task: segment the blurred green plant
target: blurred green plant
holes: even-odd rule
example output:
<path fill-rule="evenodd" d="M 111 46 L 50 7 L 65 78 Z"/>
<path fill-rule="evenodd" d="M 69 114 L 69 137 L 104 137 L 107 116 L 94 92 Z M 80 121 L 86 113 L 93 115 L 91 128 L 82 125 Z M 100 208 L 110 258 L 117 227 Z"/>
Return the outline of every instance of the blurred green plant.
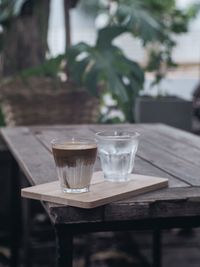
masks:
<path fill-rule="evenodd" d="M 81 7 L 87 12 L 92 12 L 96 15 L 104 15 L 105 24 L 103 28 L 97 31 L 97 40 L 95 45 L 91 46 L 85 43 L 80 43 L 67 49 L 67 59 L 71 77 L 80 84 L 85 85 L 93 94 L 98 93 L 99 84 L 102 89 L 101 94 L 109 92 L 116 101 L 119 108 L 123 113 L 126 121 L 134 122 L 134 116 L 133 111 L 135 99 L 143 87 L 145 71 L 155 71 L 155 79 L 152 85 L 159 84 L 165 75 L 169 67 L 176 66 L 172 58 L 172 51 L 176 44 L 174 35 L 183 33 L 187 31 L 190 20 L 196 15 L 198 10 L 197 5 L 190 6 L 189 8 L 182 10 L 177 8 L 174 0 L 165 1 L 155 0 L 91 0 L 81 2 Z M 149 54 L 149 60 L 144 70 L 134 61 L 127 58 L 121 49 L 113 44 L 113 41 L 124 33 L 129 33 L 133 36 L 139 38 Z"/>
<path fill-rule="evenodd" d="M 175 67 L 177 66 L 172 57 L 172 52 L 176 44 L 175 36 L 187 32 L 191 20 L 195 18 L 200 8 L 200 3 L 190 5 L 186 8 L 182 9 L 178 8 L 175 0 L 162 1 L 158 0 L 89 0 L 87 2 L 81 1 L 81 5 L 83 9 L 93 11 L 95 15 L 102 14 L 106 14 L 108 18 L 107 26 L 111 25 L 122 26 L 126 27 L 133 36 L 139 38 L 148 52 L 148 62 L 145 68 L 145 71 L 151 71 L 155 72 L 155 78 L 152 85 L 159 84 L 167 72 L 168 68 Z"/>
<path fill-rule="evenodd" d="M 134 117 L 133 110 L 135 99 L 143 88 L 144 78 L 145 71 L 155 71 L 155 79 L 153 84 L 158 84 L 165 75 L 169 67 L 175 67 L 172 57 L 172 51 L 176 44 L 174 35 L 186 32 L 190 21 L 197 14 L 199 6 L 195 5 L 183 10 L 177 8 L 174 0 L 162 1 L 156 0 L 88 0 L 81 2 L 82 7 L 86 10 L 95 14 L 103 15 L 106 19 L 106 23 L 102 28 L 97 30 L 97 39 L 95 45 L 89 45 L 85 43 L 81 43 L 67 48 L 66 54 L 47 61 L 40 66 L 25 70 L 21 74 L 22 78 L 35 75 L 57 77 L 62 62 L 66 57 L 69 78 L 77 83 L 77 85 L 84 86 L 93 94 L 98 96 L 102 99 L 104 94 L 109 93 L 117 103 L 116 104 L 123 113 L 126 121 L 134 122 Z M 135 37 L 139 38 L 149 54 L 148 63 L 144 69 L 135 61 L 126 57 L 122 50 L 113 43 L 115 39 L 125 33 L 128 33 Z M 6 17 L 17 15 L 20 9 L 25 1 L 1 0 L 0 5 L 9 1 L 12 5 L 3 7 L 7 10 L 11 7 L 12 12 L 8 11 L 4 12 L 3 19 L 6 23 Z"/>
<path fill-rule="evenodd" d="M 64 59 L 65 61 L 66 56 L 64 55 L 60 55 L 58 56 L 45 61 L 43 64 L 41 64 L 38 66 L 26 69 L 15 75 L 18 77 L 20 76 L 23 79 L 27 79 L 32 76 L 45 77 L 50 77 L 55 79 L 57 78 L 60 71 L 62 71 L 62 67 L 61 64 Z"/>
<path fill-rule="evenodd" d="M 196 4 L 191 5 L 183 9 L 177 8 L 175 0 L 162 1 L 156 0 L 146 0 L 149 9 L 157 21 L 159 21 L 162 30 L 159 34 L 157 40 L 148 47 L 147 46 L 149 56 L 148 63 L 146 67 L 147 71 L 155 71 L 155 78 L 151 85 L 159 85 L 161 81 L 165 76 L 169 68 L 172 68 L 177 66 L 172 57 L 172 52 L 174 48 L 177 44 L 175 37 L 180 34 L 186 33 L 188 31 L 191 20 L 194 19 L 199 11 L 200 5 Z"/>
<path fill-rule="evenodd" d="M 134 121 L 132 109 L 132 105 L 136 96 L 143 86 L 144 78 L 144 73 L 140 66 L 135 62 L 130 60 L 123 54 L 122 50 L 113 44 L 113 41 L 117 36 L 126 31 L 125 27 L 119 26 L 109 26 L 98 31 L 98 37 L 95 45 L 91 46 L 85 43 L 80 43 L 67 49 L 67 61 L 69 69 L 70 77 L 81 85 L 83 84 L 93 95 L 101 96 L 105 93 L 109 92 L 118 104 L 125 116 L 127 121 Z"/>

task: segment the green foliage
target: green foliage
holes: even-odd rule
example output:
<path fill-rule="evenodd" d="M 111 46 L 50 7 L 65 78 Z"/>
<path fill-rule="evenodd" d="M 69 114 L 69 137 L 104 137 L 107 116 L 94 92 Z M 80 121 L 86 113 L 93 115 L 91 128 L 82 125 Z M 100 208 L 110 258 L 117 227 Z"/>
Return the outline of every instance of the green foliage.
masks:
<path fill-rule="evenodd" d="M 123 54 L 122 50 L 112 44 L 112 43 L 116 36 L 125 31 L 124 27 L 110 26 L 99 30 L 97 40 L 95 46 L 91 46 L 84 43 L 80 43 L 67 49 L 67 58 L 70 75 L 72 79 L 87 87 L 90 92 L 94 95 L 99 95 L 98 87 L 103 88 L 103 93 L 107 92 L 111 93 L 112 97 L 118 102 L 119 106 L 125 115 L 128 121 L 134 121 L 132 110 L 132 106 L 134 102 L 135 97 L 140 89 L 142 89 L 144 80 L 144 72 L 136 62 L 130 60 Z"/>
<path fill-rule="evenodd" d="M 123 26 L 127 28 L 135 37 L 139 37 L 143 42 L 144 46 L 147 43 L 156 39 L 160 31 L 160 26 L 159 24 L 151 14 L 147 8 L 147 6 L 144 1 L 136 0 L 118 0 L 117 2 L 116 0 L 117 6 L 116 12 L 114 12 L 111 16 L 111 22 L 109 23 L 113 24 Z"/>
<path fill-rule="evenodd" d="M 115 0 L 111 1 L 107 0 L 102 1 L 100 0 L 94 0 L 90 2 L 90 9 L 96 10 L 96 14 L 101 13 L 107 14 L 109 18 L 107 27 L 115 25 L 117 27 L 123 27 L 125 32 L 129 32 L 134 36 L 139 38 L 143 42 L 144 47 L 148 47 L 149 55 L 149 61 L 146 67 L 146 71 L 155 71 L 155 79 L 153 84 L 159 83 L 165 75 L 168 69 L 168 68 L 176 66 L 172 58 L 172 54 L 173 48 L 177 45 L 173 35 L 181 34 L 188 31 L 189 22 L 195 17 L 199 10 L 200 6 L 199 4 L 192 5 L 185 9 L 184 10 L 177 8 L 175 0 L 169 0 L 165 1 L 157 0 Z M 101 42 L 106 42 L 106 37 L 105 40 Z"/>
<path fill-rule="evenodd" d="M 36 76 L 45 77 L 43 76 L 49 77 L 56 78 L 58 74 L 59 70 L 61 70 L 61 64 L 62 60 L 66 57 L 64 55 L 60 55 L 56 57 L 45 61 L 44 63 L 40 65 L 35 67 L 29 68 L 17 74 L 17 76 L 19 76 L 23 79 L 25 79 L 32 76 Z"/>
<path fill-rule="evenodd" d="M 176 66 L 172 58 L 172 51 L 176 43 L 173 38 L 173 34 L 179 34 L 187 31 L 189 22 L 197 13 L 197 9 L 193 7 L 183 10 L 177 9 L 175 0 L 162 1 L 158 0 L 115 0 L 111 1 L 107 0 L 91 1 L 82 1 L 82 6 L 85 5 L 85 10 L 89 9 L 96 14 L 100 14 L 104 13 L 108 19 L 107 26 L 97 31 L 97 40 L 95 46 L 90 46 L 84 43 L 81 43 L 72 47 L 67 50 L 67 57 L 70 74 L 72 79 L 78 82 L 78 84 L 85 85 L 93 95 L 97 95 L 98 91 L 99 85 L 104 88 L 103 93 L 108 92 L 112 95 L 113 99 L 117 101 L 118 106 L 125 116 L 126 120 L 130 122 L 134 122 L 133 112 L 132 112 L 135 99 L 138 95 L 143 86 L 144 78 L 144 71 L 137 63 L 127 58 L 119 48 L 113 45 L 113 40 L 122 34 L 126 32 L 130 33 L 134 36 L 140 38 L 144 47 L 148 47 L 149 53 L 149 61 L 146 67 L 146 70 L 155 72 L 155 76 L 154 85 L 159 83 L 165 75 L 168 68 Z"/>
<path fill-rule="evenodd" d="M 98 30 L 96 44 L 92 46 L 85 43 L 80 43 L 67 49 L 66 55 L 61 55 L 53 59 L 48 60 L 40 66 L 23 71 L 20 75 L 24 80 L 30 76 L 48 76 L 56 78 L 61 69 L 62 61 L 67 58 L 67 65 L 70 78 L 79 85 L 87 87 L 91 94 L 102 97 L 103 93 L 109 93 L 117 103 L 118 107 L 124 114 L 126 121 L 134 122 L 133 109 L 134 101 L 143 87 L 144 79 L 144 70 L 134 61 L 127 58 L 121 49 L 113 44 L 114 39 L 124 33 L 129 33 L 141 40 L 144 47 L 149 49 L 149 60 L 145 70 L 156 72 L 153 84 L 158 84 L 165 75 L 168 68 L 176 66 L 172 58 L 172 51 L 176 44 L 174 39 L 174 35 L 186 32 L 191 18 L 195 17 L 199 9 L 199 5 L 191 6 L 184 10 L 180 10 L 176 6 L 175 0 L 111 0 L 82 0 L 81 4 L 85 11 L 96 15 L 102 13 L 106 14 L 108 18 L 107 26 Z M 0 23 L 6 24 L 10 18 L 14 17 L 20 14 L 21 7 L 27 0 L 0 0 Z M 116 121 L 117 119 L 111 119 Z"/>
<path fill-rule="evenodd" d="M 100 10 L 104 8 L 104 4 L 103 1 L 95 0 L 79 0 L 79 4 L 78 4 L 80 9 L 86 13 L 86 15 L 93 16 L 91 17 L 96 17 L 98 14 Z"/>
<path fill-rule="evenodd" d="M 111 1 L 107 0 L 82 1 L 82 7 L 85 6 L 85 10 L 89 10 L 95 14 L 100 14 L 104 13 L 108 19 L 107 26 L 97 31 L 97 40 L 95 46 L 90 46 L 84 43 L 80 43 L 68 49 L 67 54 L 68 65 L 71 78 L 81 85 L 85 85 L 92 94 L 98 95 L 99 84 L 103 89 L 100 94 L 109 92 L 117 102 L 119 109 L 124 113 L 127 122 L 134 122 L 133 111 L 134 101 L 143 87 L 144 77 L 144 71 L 136 62 L 129 59 L 123 54 L 122 50 L 113 45 L 113 40 L 122 34 L 126 32 L 130 33 L 134 36 L 140 38 L 144 47 L 148 47 L 149 53 L 149 61 L 146 67 L 146 70 L 155 72 L 155 76 L 154 85 L 159 83 L 165 75 L 168 68 L 176 66 L 172 58 L 172 51 L 176 43 L 173 38 L 173 34 L 180 34 L 187 31 L 189 22 L 197 13 L 197 8 L 192 6 L 184 10 L 177 9 L 175 0 L 162 1 L 158 0 L 115 0 Z"/>
<path fill-rule="evenodd" d="M 146 70 L 155 72 L 155 78 L 152 85 L 158 85 L 163 78 L 166 74 L 169 68 L 177 66 L 175 62 L 173 61 L 172 56 L 172 52 L 176 44 L 174 37 L 176 35 L 184 33 L 188 31 L 188 27 L 190 22 L 197 14 L 199 10 L 198 5 L 193 5 L 183 10 L 177 8 L 175 0 L 166 1 L 152 0 L 146 0 L 149 9 L 151 13 L 160 24 L 162 31 L 158 34 L 156 42 L 152 44 L 149 50 L 149 60 L 147 65 Z"/>
<path fill-rule="evenodd" d="M 108 118 L 107 116 L 103 115 L 102 114 L 99 118 L 98 122 L 100 123 L 111 124 L 119 124 L 124 122 L 117 117 L 117 116 L 113 118 Z M 108 115 L 109 117 L 109 114 Z"/>

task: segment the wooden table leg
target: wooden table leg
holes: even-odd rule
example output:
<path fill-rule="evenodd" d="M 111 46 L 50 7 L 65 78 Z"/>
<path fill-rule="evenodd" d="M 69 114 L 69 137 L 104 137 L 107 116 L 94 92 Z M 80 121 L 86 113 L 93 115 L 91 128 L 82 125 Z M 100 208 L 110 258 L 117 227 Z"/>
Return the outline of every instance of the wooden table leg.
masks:
<path fill-rule="evenodd" d="M 153 267 L 161 267 L 162 265 L 162 230 L 160 229 L 154 229 L 153 232 Z"/>
<path fill-rule="evenodd" d="M 73 265 L 73 233 L 68 231 L 64 229 L 64 227 L 57 225 L 56 227 L 55 225 L 56 239 L 56 255 L 57 267 L 72 267 Z"/>
<path fill-rule="evenodd" d="M 19 266 L 19 251 L 21 240 L 21 201 L 20 186 L 19 167 L 17 163 L 14 158 L 12 158 L 11 173 L 11 204 L 10 226 L 11 228 L 10 233 L 10 237 L 11 257 L 10 267 L 15 267 Z"/>

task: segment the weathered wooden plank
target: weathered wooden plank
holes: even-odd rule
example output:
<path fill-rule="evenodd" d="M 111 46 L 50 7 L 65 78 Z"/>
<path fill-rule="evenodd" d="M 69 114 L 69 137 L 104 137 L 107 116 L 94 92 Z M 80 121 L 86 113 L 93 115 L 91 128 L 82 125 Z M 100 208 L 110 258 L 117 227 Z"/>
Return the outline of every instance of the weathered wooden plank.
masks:
<path fill-rule="evenodd" d="M 49 213 L 51 217 L 52 222 L 55 224 L 63 223 L 66 224 L 82 223 L 86 223 L 90 222 L 93 223 L 98 222 L 102 222 L 104 217 L 104 206 L 99 207 L 91 209 L 73 208 L 75 207 L 66 206 L 50 203 L 48 204 L 49 208 Z"/>
<path fill-rule="evenodd" d="M 42 146 L 40 142 L 32 135 L 28 128 L 22 127 L 12 129 L 8 128 L 2 129 L 2 135 L 10 150 L 12 152 L 20 167 L 29 181 L 32 185 L 45 183 L 52 181 L 57 180 L 57 176 L 53 159 L 53 157 L 46 148 Z M 101 212 L 102 206 L 98 210 L 94 209 L 90 212 L 85 214 L 85 220 L 86 222 L 89 216 L 91 221 L 102 221 L 102 210 Z M 54 218 L 50 213 L 49 207 L 50 203 L 46 203 L 45 208 L 51 219 L 53 223 L 54 220 L 60 216 L 58 212 Z M 70 208 L 71 212 L 68 214 L 76 214 L 76 211 L 73 212 Z M 69 209 L 65 207 L 67 210 Z"/>
<path fill-rule="evenodd" d="M 104 217 L 105 221 L 112 221 L 116 219 L 121 220 L 129 220 L 151 218 L 166 218 L 184 216 L 195 216 L 200 215 L 200 211 L 199 207 L 200 203 L 200 187 L 196 188 L 177 188 L 158 190 L 155 194 L 149 193 L 136 197 L 127 200 L 121 201 L 115 202 L 105 206 L 105 215 Z"/>
<path fill-rule="evenodd" d="M 126 200 L 121 201 L 117 201 L 116 204 L 122 203 L 123 201 L 123 204 L 127 203 L 131 204 L 140 202 L 144 203 L 145 202 L 149 202 L 149 203 L 153 202 L 166 201 L 170 201 L 178 200 L 176 201 L 185 200 L 192 200 L 198 202 L 200 202 L 200 187 L 193 187 L 187 188 L 183 187 L 181 188 L 163 188 L 163 189 L 152 192 L 147 193 L 139 196 L 132 197 Z"/>
<path fill-rule="evenodd" d="M 168 144 L 163 144 L 162 148 L 158 145 L 162 143 L 162 137 L 159 142 L 159 138 L 153 140 L 141 137 L 138 154 L 142 159 L 144 159 L 153 165 L 159 168 L 177 178 L 191 185 L 195 185 L 196 186 L 200 185 L 200 167 L 198 163 L 199 156 L 198 158 L 199 153 L 196 147 L 197 143 L 199 146 L 199 138 L 183 131 L 175 129 L 174 131 L 180 134 L 182 138 L 184 138 L 181 142 L 184 143 L 183 141 L 186 140 L 188 142 L 185 148 L 186 152 L 191 150 L 191 144 L 193 145 L 196 152 L 192 159 L 192 160 L 196 160 L 195 155 L 197 158 L 197 163 L 187 161 L 183 158 L 183 154 L 179 158 L 180 150 L 178 150 L 179 154 L 177 156 L 177 151 L 174 155 L 169 152 L 167 148 Z M 146 125 L 146 131 L 151 133 L 152 129 L 161 129 L 159 128 L 170 129 L 171 136 L 174 128 L 163 125 L 157 124 L 155 125 Z M 124 126 L 123 129 L 137 130 L 139 131 L 144 126 L 140 124 L 132 126 L 128 125 Z M 180 143 L 180 141 L 175 140 L 172 138 L 172 147 Z M 188 153 L 192 156 L 192 151 Z M 95 126 L 93 129 L 96 130 Z M 192 141 L 194 136 L 194 141 Z"/>
<path fill-rule="evenodd" d="M 155 216 L 159 216 L 159 212 L 164 215 L 164 209 L 168 209 L 168 207 L 172 208 L 171 214 L 177 215 L 181 213 L 181 204 L 179 207 L 179 213 L 173 206 L 176 200 L 164 200 L 164 207 L 162 204 L 162 197 L 160 202 L 154 202 L 154 209 L 150 209 L 150 202 L 152 206 L 152 199 L 147 197 L 146 202 L 143 197 L 143 202 L 138 201 L 136 204 L 130 200 L 123 203 L 113 203 L 109 208 L 106 206 L 105 212 L 103 207 L 92 210 L 87 214 L 79 209 L 60 206 L 58 208 L 48 203 L 49 210 L 54 222 L 77 222 L 98 221 L 102 221 L 105 215 L 106 220 L 115 220 L 124 217 L 120 214 L 128 211 L 126 219 L 133 218 L 131 219 L 144 218 L 152 214 Z M 56 174 L 54 168 L 54 174 L 52 179 L 53 170 L 52 172 L 52 166 L 54 166 L 53 159 L 51 155 L 44 145 L 42 147 L 40 140 L 35 138 L 35 136 L 26 128 L 19 128 L 15 129 L 6 129 L 2 131 L 6 140 L 8 145 L 9 145 L 25 173 L 29 179 L 35 179 L 32 182 L 39 184 L 41 181 L 46 182 L 55 180 Z M 160 152 L 158 154 L 158 148 L 148 143 L 143 142 L 140 144 L 139 149 L 139 156 L 144 159 L 136 159 L 135 171 L 140 170 L 141 174 L 147 174 L 142 172 L 151 171 L 153 176 L 158 174 L 152 172 L 161 172 L 166 176 L 158 175 L 167 178 L 166 175 L 181 177 L 185 167 L 185 174 L 186 178 L 192 177 L 198 175 L 196 168 L 193 174 L 190 169 L 187 175 L 188 167 L 187 163 L 184 168 L 178 165 L 175 156 L 170 155 L 170 161 L 168 158 L 169 154 Z M 191 201 L 183 201 L 183 203 L 187 202 L 187 205 L 182 205 L 182 217 L 186 211 L 186 217 L 190 207 L 191 211 L 191 214 L 198 212 L 196 203 L 192 209 Z M 105 129 L 108 128 L 104 126 L 95 128 L 95 126 L 90 126 L 93 131 Z M 185 164 L 186 161 L 178 159 L 178 163 Z M 155 211 L 157 205 L 159 206 L 157 213 Z M 36 173 L 36 177 L 30 177 L 35 173 Z M 196 198 L 198 198 L 199 191 L 196 194 Z M 131 126 L 131 130 L 134 130 L 135 128 Z M 43 168 L 43 164 L 48 167 Z M 181 168 L 181 171 L 177 170 L 179 167 Z M 142 143 L 144 147 L 140 148 Z M 30 152 L 30 143 L 32 149 Z M 142 169 L 144 165 L 146 170 Z M 182 196 L 184 200 L 184 191 Z M 183 187 L 186 184 L 182 183 Z M 163 208 L 163 210 L 160 210 L 162 206 Z M 70 130 L 67 126 L 66 129 Z"/>
<path fill-rule="evenodd" d="M 160 168 L 166 172 L 191 185 L 197 186 L 200 185 L 200 167 L 199 167 L 188 162 L 164 151 L 158 147 L 145 140 L 143 140 L 139 145 L 138 154 L 140 157 L 146 160 L 152 164 Z"/>
<path fill-rule="evenodd" d="M 87 210 L 76 208 L 54 205 L 56 204 L 50 204 L 50 212 L 53 218 L 55 223 L 63 223 L 70 224 L 76 222 L 76 223 L 89 222 L 95 222 L 95 213 L 97 214 L 96 221 L 97 223 L 99 221 L 98 212 L 102 213 L 102 222 L 123 221 L 143 219 L 166 218 L 175 217 L 200 216 L 200 211 L 199 207 L 200 203 L 200 187 L 196 188 L 177 188 L 169 189 L 169 193 L 168 197 L 165 193 L 168 189 L 160 190 L 156 192 L 156 197 L 153 196 L 155 192 L 145 194 L 141 196 L 130 198 L 126 200 L 111 203 L 101 208 L 103 209 L 98 208 L 94 209 L 94 215 L 92 212 L 92 218 L 90 213 L 93 209 Z"/>
<path fill-rule="evenodd" d="M 13 154 L 16 160 L 20 166 L 22 170 L 32 185 L 45 183 L 49 181 L 53 181 L 57 180 L 57 176 L 54 163 L 53 157 L 38 141 L 31 133 L 28 128 L 22 127 L 17 128 L 6 128 L 2 129 L 2 135 L 9 148 Z"/>
<path fill-rule="evenodd" d="M 122 124 L 82 124 L 64 125 L 47 125 L 33 126 L 29 126 L 29 128 L 33 133 L 47 131 L 51 131 L 52 129 L 58 131 L 56 130 L 63 131 L 77 129 L 77 128 L 81 130 L 82 129 L 87 129 L 97 131 L 109 129 L 114 129 L 112 128 L 119 129 L 123 129 L 132 127 L 136 127 L 141 124 L 136 124 L 124 123 Z"/>
<path fill-rule="evenodd" d="M 167 126 L 159 124 L 150 125 L 142 124 L 137 124 L 133 126 L 127 125 L 127 129 L 132 129 L 141 132 L 141 128 L 146 130 L 142 132 L 145 135 L 140 137 L 140 142 L 138 154 L 143 159 L 147 160 L 148 162 L 179 179 L 189 184 L 197 186 L 200 185 L 200 156 L 200 150 L 197 149 L 200 147 L 200 138 L 192 134 Z M 152 138 L 154 132 L 159 132 L 156 137 Z M 170 133 L 170 135 L 164 135 L 164 132 Z M 171 151 L 174 147 L 174 152 Z M 170 142 L 166 138 L 171 141 L 171 145 Z"/>
<path fill-rule="evenodd" d="M 160 168 L 158 168 L 150 163 L 140 158 L 136 157 L 134 172 L 135 173 L 146 175 L 150 175 L 155 176 L 167 178 L 169 179 L 169 187 L 186 186 L 188 186 L 188 183 L 184 183 L 184 182 L 167 173 Z M 66 130 L 56 129 L 52 128 L 51 130 L 44 130 L 39 132 L 36 132 L 36 136 L 45 147 L 50 151 L 51 151 L 51 147 L 50 142 L 53 138 L 57 137 L 58 138 L 68 137 L 79 136 L 80 138 L 80 129 L 76 127 L 70 127 Z M 104 124 L 103 126 L 96 126 L 96 128 L 95 129 L 94 125 L 92 130 L 88 130 L 88 128 L 83 128 L 82 126 L 81 131 L 82 137 L 87 137 L 94 138 L 94 132 L 98 131 L 101 128 L 105 128 Z M 96 162 L 95 166 L 95 170 L 97 171 L 101 169 L 99 158 Z"/>
<path fill-rule="evenodd" d="M 138 157 L 136 157 L 135 160 L 135 165 L 133 171 L 134 173 L 138 173 L 138 174 L 155 176 L 159 177 L 168 178 L 169 182 L 169 187 L 186 187 L 190 186 L 186 183 L 176 178 L 153 165 L 146 161 Z"/>
<path fill-rule="evenodd" d="M 51 150 L 51 141 L 55 138 L 71 138 L 75 137 L 84 138 L 89 138 L 94 140 L 94 133 L 92 133 L 89 129 L 81 127 L 82 128 L 76 127 L 71 127 L 63 130 L 59 129 L 53 129 L 45 131 L 35 132 L 34 133 L 35 137 L 40 141 L 42 145 L 48 149 L 50 152 Z"/>
<path fill-rule="evenodd" d="M 174 155 L 191 163 L 200 166 L 200 148 L 197 147 L 199 146 L 193 146 L 183 141 L 175 135 L 169 135 L 165 134 L 163 130 L 160 130 L 160 127 L 154 127 L 143 125 L 138 129 L 141 134 L 141 140 L 144 139 L 157 146 L 161 148 L 162 150 Z M 199 139 L 199 144 L 200 142 L 200 137 Z"/>
<path fill-rule="evenodd" d="M 196 202 L 180 200 L 180 201 L 174 200 L 176 201 L 165 201 L 157 202 L 152 204 L 139 202 L 133 205 L 116 205 L 112 204 L 105 206 L 105 213 L 104 220 L 108 222 L 115 221 L 129 221 L 141 219 L 143 220 L 146 219 L 165 218 L 182 217 L 186 218 L 190 216 L 200 216 L 199 203 Z M 118 212 L 120 208 L 121 212 Z"/>
<path fill-rule="evenodd" d="M 143 173 L 140 171 L 138 172 L 137 169 L 138 169 L 142 170 L 143 169 L 138 167 L 142 164 L 144 165 L 148 165 L 148 163 L 147 162 L 145 163 L 141 160 L 140 159 L 140 164 L 137 164 L 138 160 L 136 160 L 135 171 L 137 172 L 143 174 L 149 174 L 145 172 L 149 170 L 151 175 L 157 175 L 159 171 L 159 175 L 165 177 L 169 178 L 168 177 L 170 176 L 163 172 L 163 176 L 161 173 L 162 171 L 153 166 L 149 164 L 149 166 L 152 166 L 145 169 L 144 173 Z M 60 136 L 66 135 L 65 130 L 63 131 L 58 131 L 60 132 L 53 131 L 49 133 L 48 131 L 46 136 L 44 134 L 45 138 L 47 138 L 49 147 L 50 147 L 49 143 L 52 138 L 59 135 Z M 68 134 L 72 131 L 74 132 L 75 131 L 79 133 L 80 129 L 78 132 L 76 127 L 69 127 L 68 129 L 71 131 L 67 131 L 67 135 Z M 85 135 L 85 134 L 82 130 L 82 134 Z M 106 126 L 101 126 L 101 128 L 103 128 Z M 153 173 L 152 170 L 152 169 L 154 169 Z M 88 131 L 87 129 L 87 133 L 88 135 Z M 99 126 L 98 128 L 100 128 Z"/>
<path fill-rule="evenodd" d="M 149 129 L 155 130 L 161 134 L 161 135 L 165 135 L 170 138 L 174 140 L 174 141 L 181 142 L 188 145 L 190 147 L 197 148 L 195 149 L 200 149 L 200 137 L 191 133 L 185 131 L 163 124 L 158 124 L 158 127 L 154 127 L 154 125 L 149 125 Z"/>

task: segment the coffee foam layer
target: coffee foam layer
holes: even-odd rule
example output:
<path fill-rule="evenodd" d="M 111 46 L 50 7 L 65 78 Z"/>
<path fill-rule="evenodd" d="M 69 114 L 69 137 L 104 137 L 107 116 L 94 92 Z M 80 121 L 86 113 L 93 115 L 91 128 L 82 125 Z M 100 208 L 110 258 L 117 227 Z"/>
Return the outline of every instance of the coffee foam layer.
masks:
<path fill-rule="evenodd" d="M 97 147 L 96 144 L 87 144 L 79 142 L 70 143 L 72 142 L 68 143 L 58 144 L 54 144 L 53 147 L 54 149 L 65 150 L 82 150 L 93 149 Z"/>

